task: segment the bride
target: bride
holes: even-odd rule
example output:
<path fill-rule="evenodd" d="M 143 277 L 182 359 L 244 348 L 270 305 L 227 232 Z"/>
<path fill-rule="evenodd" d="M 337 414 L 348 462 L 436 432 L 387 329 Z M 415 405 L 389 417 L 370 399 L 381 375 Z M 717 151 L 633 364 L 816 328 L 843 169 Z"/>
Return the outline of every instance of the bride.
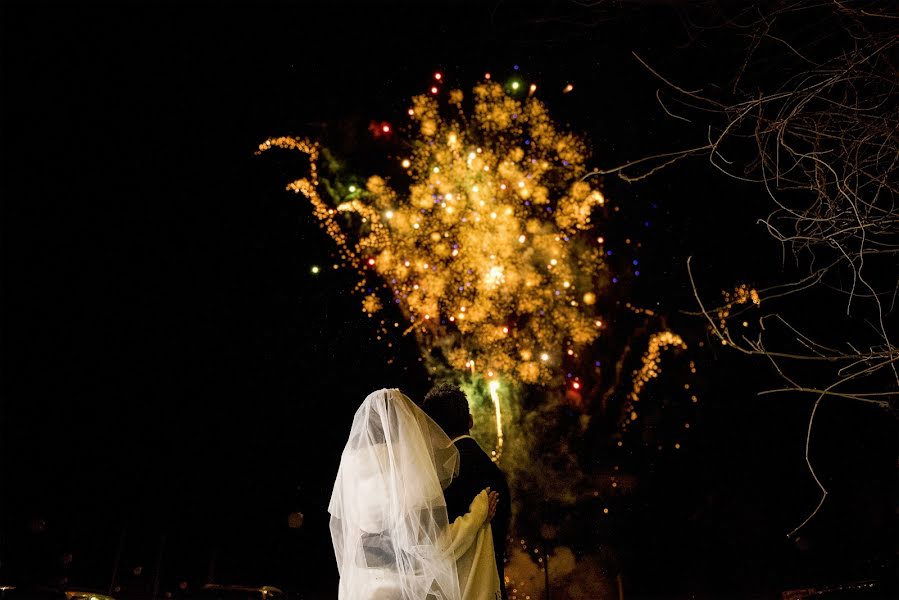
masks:
<path fill-rule="evenodd" d="M 338 599 L 343 600 L 482 600 L 499 598 L 499 584 L 492 545 L 489 521 L 495 511 L 498 494 L 485 490 L 473 499 L 469 512 L 449 524 L 443 490 L 458 473 L 458 451 L 444 432 L 406 396 L 396 389 L 384 389 L 371 393 L 356 412 L 348 441 L 343 452 L 329 506 L 331 535 L 340 577 Z"/>

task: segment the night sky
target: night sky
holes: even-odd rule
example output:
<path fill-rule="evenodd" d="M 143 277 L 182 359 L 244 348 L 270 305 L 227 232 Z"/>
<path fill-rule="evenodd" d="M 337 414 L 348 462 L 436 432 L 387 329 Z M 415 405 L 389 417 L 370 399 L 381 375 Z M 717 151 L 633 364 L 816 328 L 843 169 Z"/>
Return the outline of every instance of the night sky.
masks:
<path fill-rule="evenodd" d="M 313 276 L 311 265 L 331 265 L 334 245 L 313 220 L 308 203 L 282 188 L 301 174 L 299 162 L 253 153 L 269 135 L 317 136 L 367 174 L 380 167 L 368 122 L 400 120 L 410 96 L 424 91 L 436 69 L 465 89 L 486 71 L 509 74 L 515 66 L 540 85 L 552 114 L 592 141 L 593 162 L 607 168 L 646 154 L 702 141 L 703 131 L 668 118 L 654 99 L 658 83 L 631 55 L 632 50 L 694 88 L 725 75 L 742 56 L 743 46 L 708 37 L 690 41 L 678 3 L 624 2 L 616 19 L 591 19 L 571 2 L 538 3 L 344 3 L 127 2 L 85 3 L 5 2 L 2 6 L 2 120 L 3 375 L 0 411 L 0 583 L 67 575 L 71 584 L 106 589 L 118 547 L 122 548 L 120 580 L 145 587 L 163 542 L 163 589 L 206 581 L 213 563 L 215 580 L 278 585 L 307 597 L 332 598 L 336 575 L 327 527 L 327 500 L 354 410 L 370 390 L 396 386 L 419 398 L 430 387 L 411 338 L 385 348 L 352 292 L 354 273 L 328 269 Z M 730 590 L 738 594 L 876 577 L 884 550 L 895 544 L 895 487 L 895 424 L 875 411 L 836 403 L 822 410 L 820 457 L 835 492 L 799 543 L 785 538 L 818 500 L 802 458 L 809 399 L 754 396 L 774 380 L 763 361 L 746 359 L 715 349 L 700 357 L 706 403 L 694 441 L 677 464 L 661 466 L 654 487 L 635 505 L 624 556 L 626 581 L 634 595 L 673 597 L 685 589 Z M 607 179 L 605 189 L 643 229 L 645 275 L 633 288 L 634 302 L 666 311 L 694 310 L 684 263 L 691 254 L 708 293 L 748 280 L 763 286 L 780 263 L 780 249 L 755 221 L 766 209 L 758 190 L 727 180 L 699 157 L 637 186 Z M 288 530 L 287 514 L 303 511 L 304 528 Z M 714 13 L 713 3 L 704 3 L 697 20 Z M 570 80 L 574 93 L 558 93 Z"/>

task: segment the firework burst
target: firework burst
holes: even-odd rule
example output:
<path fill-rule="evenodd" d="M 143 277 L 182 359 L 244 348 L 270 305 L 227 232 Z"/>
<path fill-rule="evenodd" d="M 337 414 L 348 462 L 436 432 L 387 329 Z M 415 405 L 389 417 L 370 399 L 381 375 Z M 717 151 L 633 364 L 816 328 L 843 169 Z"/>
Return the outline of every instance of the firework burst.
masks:
<path fill-rule="evenodd" d="M 397 190 L 383 176 L 370 176 L 365 187 L 333 206 L 320 197 L 317 172 L 288 186 L 311 200 L 315 216 L 340 249 L 341 258 L 360 271 L 360 289 L 374 276 L 387 286 L 386 302 L 398 304 L 422 348 L 438 348 L 447 367 L 527 384 L 560 385 L 582 351 L 597 339 L 603 328 L 596 304 L 610 280 L 597 227 L 608 207 L 602 192 L 585 180 L 589 155 L 584 141 L 553 123 L 544 104 L 531 94 L 521 99 L 489 80 L 473 87 L 470 114 L 465 111 L 463 91 L 451 90 L 442 103 L 436 94 L 416 96 L 408 113 L 409 152 L 395 160 L 410 181 L 407 189 Z M 315 166 L 320 149 L 313 142 L 284 137 L 267 140 L 259 149 L 288 148 L 306 152 Z M 374 296 L 365 296 L 362 309 L 372 315 L 383 306 Z"/>

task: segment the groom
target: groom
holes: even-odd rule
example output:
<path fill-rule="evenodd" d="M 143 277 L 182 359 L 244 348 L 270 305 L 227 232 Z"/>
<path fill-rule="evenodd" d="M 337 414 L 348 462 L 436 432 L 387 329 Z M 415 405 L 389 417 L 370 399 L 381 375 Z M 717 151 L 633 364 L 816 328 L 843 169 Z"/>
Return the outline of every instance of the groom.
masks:
<path fill-rule="evenodd" d="M 459 475 L 444 491 L 450 523 L 467 512 L 474 497 L 487 487 L 500 493 L 495 516 L 491 522 L 496 561 L 503 600 L 507 600 L 503 571 L 506 540 L 510 516 L 510 493 L 504 474 L 470 435 L 473 422 L 466 396 L 459 387 L 449 384 L 439 384 L 429 391 L 422 404 L 422 408 L 444 431 L 453 441 L 459 451 L 460 461 Z"/>

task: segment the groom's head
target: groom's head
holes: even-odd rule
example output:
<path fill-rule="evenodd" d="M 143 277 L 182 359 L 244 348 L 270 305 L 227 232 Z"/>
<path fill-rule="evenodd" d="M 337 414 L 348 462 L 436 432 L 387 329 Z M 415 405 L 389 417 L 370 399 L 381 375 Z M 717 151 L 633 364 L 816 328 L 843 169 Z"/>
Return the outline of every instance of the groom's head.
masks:
<path fill-rule="evenodd" d="M 469 410 L 468 400 L 460 388 L 452 384 L 444 383 L 436 386 L 427 393 L 422 404 L 424 410 L 444 431 L 448 436 L 452 438 L 469 433 L 473 424 L 473 420 Z"/>

